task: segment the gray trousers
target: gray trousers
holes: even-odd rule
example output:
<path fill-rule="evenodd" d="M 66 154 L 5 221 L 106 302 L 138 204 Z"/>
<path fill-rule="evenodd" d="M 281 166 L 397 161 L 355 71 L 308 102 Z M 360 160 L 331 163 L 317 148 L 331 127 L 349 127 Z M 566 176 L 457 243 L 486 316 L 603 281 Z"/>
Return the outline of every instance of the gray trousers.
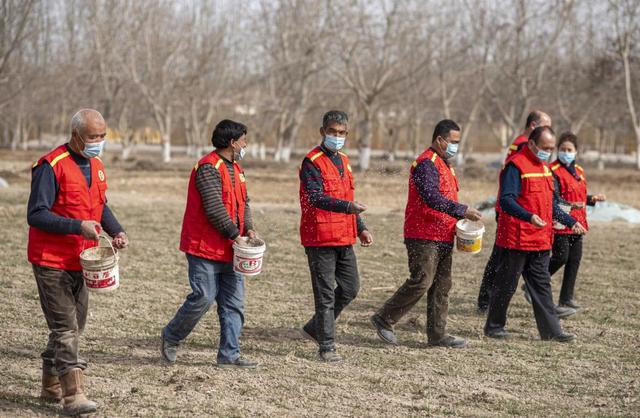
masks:
<path fill-rule="evenodd" d="M 63 375 L 75 368 L 85 369 L 87 365 L 85 361 L 79 358 L 78 351 L 79 337 L 85 327 L 88 309 L 88 292 L 80 271 L 68 271 L 33 264 L 33 269 L 38 289 L 41 307 L 50 332 L 45 350 L 41 355 L 43 362 L 43 370 L 49 374 L 58 375 Z"/>

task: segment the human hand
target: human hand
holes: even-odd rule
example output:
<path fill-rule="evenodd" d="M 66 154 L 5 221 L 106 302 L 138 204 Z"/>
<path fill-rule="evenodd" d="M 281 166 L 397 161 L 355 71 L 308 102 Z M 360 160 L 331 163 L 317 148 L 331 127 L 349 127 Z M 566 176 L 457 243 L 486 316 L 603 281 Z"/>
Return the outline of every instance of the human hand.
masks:
<path fill-rule="evenodd" d="M 99 240 L 99 234 L 102 230 L 101 224 L 93 220 L 86 220 L 81 222 L 80 229 L 81 227 L 81 234 L 85 239 L 92 240 Z"/>
<path fill-rule="evenodd" d="M 478 210 L 470 206 L 469 206 L 465 212 L 463 217 L 472 221 L 479 221 L 482 217 L 482 213 Z"/>
<path fill-rule="evenodd" d="M 258 233 L 253 230 L 248 230 L 246 233 L 246 234 L 249 239 L 253 239 L 258 238 Z"/>
<path fill-rule="evenodd" d="M 128 247 L 129 243 L 128 237 L 125 232 L 119 232 L 114 238 L 112 242 L 112 245 L 117 249 L 123 249 Z"/>
<path fill-rule="evenodd" d="M 545 227 L 547 223 L 538 216 L 539 215 L 534 214 L 531 218 L 530 222 L 535 226 L 540 228 Z"/>
<path fill-rule="evenodd" d="M 247 243 L 245 239 L 240 235 L 233 241 L 239 246 L 247 246 Z"/>
<path fill-rule="evenodd" d="M 602 202 L 606 201 L 606 196 L 603 194 L 596 194 L 591 197 L 592 202 L 594 203 L 598 202 Z"/>
<path fill-rule="evenodd" d="M 572 228 L 573 233 L 577 234 L 582 235 L 586 234 L 587 232 L 586 228 L 579 222 L 576 222 Z"/>
<path fill-rule="evenodd" d="M 364 230 L 360 233 L 359 237 L 361 244 L 362 247 L 368 247 L 372 245 L 373 243 L 373 238 L 371 233 L 367 230 Z"/>

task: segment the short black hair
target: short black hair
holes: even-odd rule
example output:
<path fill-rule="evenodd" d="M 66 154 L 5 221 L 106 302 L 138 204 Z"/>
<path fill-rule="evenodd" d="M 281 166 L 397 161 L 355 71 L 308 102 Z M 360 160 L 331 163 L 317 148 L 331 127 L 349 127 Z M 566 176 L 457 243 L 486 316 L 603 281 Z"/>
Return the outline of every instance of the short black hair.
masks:
<path fill-rule="evenodd" d="M 221 149 L 229 147 L 232 140 L 237 140 L 247 133 L 247 128 L 244 124 L 227 119 L 226 119 L 219 122 L 214 129 L 212 134 L 211 141 L 212 145 L 217 149 Z"/>
<path fill-rule="evenodd" d="M 557 146 L 558 148 L 565 142 L 571 142 L 576 148 L 577 150 L 578 146 L 578 138 L 573 132 L 567 131 L 561 134 L 559 138 Z"/>
<path fill-rule="evenodd" d="M 540 138 L 544 132 L 548 132 L 555 136 L 555 133 L 551 127 L 547 126 L 538 126 L 531 132 L 528 138 L 528 140 L 533 140 L 536 145 L 538 145 Z"/>
<path fill-rule="evenodd" d="M 541 123 L 542 117 L 542 113 L 539 111 L 533 111 L 528 114 L 525 125 L 525 129 L 529 127 L 530 125 L 534 123 L 538 125 Z"/>
<path fill-rule="evenodd" d="M 432 142 L 435 141 L 438 136 L 440 136 L 444 138 L 448 136 L 451 131 L 460 131 L 461 129 L 459 125 L 454 121 L 449 119 L 445 119 L 438 122 L 435 127 L 432 138 Z"/>
<path fill-rule="evenodd" d="M 323 128 L 326 128 L 333 122 L 337 123 L 341 125 L 348 125 L 348 116 L 346 112 L 337 110 L 330 110 L 324 114 L 323 119 L 323 125 L 322 123 Z"/>

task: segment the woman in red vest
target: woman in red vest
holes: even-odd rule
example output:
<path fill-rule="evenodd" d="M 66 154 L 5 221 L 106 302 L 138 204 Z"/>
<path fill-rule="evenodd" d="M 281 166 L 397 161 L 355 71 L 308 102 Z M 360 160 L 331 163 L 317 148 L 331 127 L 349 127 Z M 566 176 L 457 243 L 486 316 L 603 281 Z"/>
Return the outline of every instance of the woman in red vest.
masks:
<path fill-rule="evenodd" d="M 216 125 L 212 135 L 212 142 L 215 150 L 201 158 L 191 171 L 179 249 L 185 253 L 188 263 L 189 282 L 192 290 L 171 321 L 164 327 L 161 337 L 161 354 L 168 363 L 176 362 L 178 346 L 190 333 L 213 303 L 217 303 L 217 309 L 220 325 L 220 337 L 216 366 L 226 368 L 255 368 L 258 364 L 240 356 L 239 339 L 244 321 L 244 280 L 242 275 L 233 270 L 233 243 L 244 245 L 243 236 L 255 237 L 247 193 L 244 173 L 238 162 L 244 157 L 247 129 L 245 125 L 229 120 L 223 120 Z"/>
<path fill-rule="evenodd" d="M 43 361 L 41 399 L 53 402 L 63 401 L 63 413 L 70 415 L 90 413 L 96 410 L 96 404 L 85 397 L 83 371 L 88 365 L 78 354 L 79 338 L 86 324 L 89 298 L 82 274 L 79 256 L 83 249 L 97 245 L 98 234 L 102 229 L 113 238 L 113 245 L 119 249 L 128 246 L 127 235 L 107 205 L 106 193 L 107 187 L 105 169 L 99 157 L 105 142 L 106 124 L 100 112 L 90 109 L 82 109 L 71 118 L 71 141 L 56 148 L 41 158 L 33 165 L 31 189 L 27 212 L 27 220 L 29 225 L 28 258 L 33 267 L 42 309 L 50 332 L 46 349 L 41 355 Z"/>
<path fill-rule="evenodd" d="M 594 205 L 598 202 L 606 201 L 604 194 L 588 195 L 585 173 L 583 168 L 575 162 L 578 149 L 578 140 L 576 135 L 570 132 L 565 132 L 560 137 L 558 145 L 558 160 L 551 164 L 551 168 L 556 186 L 555 189 L 560 198 L 572 205 L 570 215 L 588 229 L 586 214 L 586 205 Z M 554 229 L 554 239 L 549 271 L 551 275 L 555 274 L 561 267 L 565 267 L 558 305 L 575 309 L 581 308 L 574 300 L 574 289 L 582 255 L 583 235 L 574 233 L 570 228 Z"/>

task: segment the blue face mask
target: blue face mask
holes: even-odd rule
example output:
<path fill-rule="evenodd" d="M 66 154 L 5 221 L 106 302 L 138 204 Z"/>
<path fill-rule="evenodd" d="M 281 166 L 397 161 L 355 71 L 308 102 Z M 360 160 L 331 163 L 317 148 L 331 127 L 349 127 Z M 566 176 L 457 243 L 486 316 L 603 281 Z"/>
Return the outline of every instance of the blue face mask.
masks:
<path fill-rule="evenodd" d="M 575 160 L 576 156 L 576 154 L 574 151 L 573 153 L 569 152 L 559 151 L 558 154 L 558 159 L 563 163 L 567 165 L 571 164 Z"/>
<path fill-rule="evenodd" d="M 346 138 L 345 138 L 334 136 L 325 135 L 324 140 L 324 144 L 326 148 L 333 152 L 336 152 L 342 149 L 344 146 Z"/>
<path fill-rule="evenodd" d="M 92 158 L 96 157 L 102 152 L 104 145 L 105 141 L 103 139 L 103 141 L 96 143 L 85 143 L 84 150 L 81 151 L 81 154 L 86 158 Z"/>
<path fill-rule="evenodd" d="M 449 159 L 453 157 L 457 154 L 459 146 L 459 144 L 457 143 L 448 143 L 447 146 L 445 153 L 446 158 Z"/>
<path fill-rule="evenodd" d="M 538 150 L 536 156 L 543 162 L 548 162 L 551 155 L 551 153 L 543 150 Z"/>

